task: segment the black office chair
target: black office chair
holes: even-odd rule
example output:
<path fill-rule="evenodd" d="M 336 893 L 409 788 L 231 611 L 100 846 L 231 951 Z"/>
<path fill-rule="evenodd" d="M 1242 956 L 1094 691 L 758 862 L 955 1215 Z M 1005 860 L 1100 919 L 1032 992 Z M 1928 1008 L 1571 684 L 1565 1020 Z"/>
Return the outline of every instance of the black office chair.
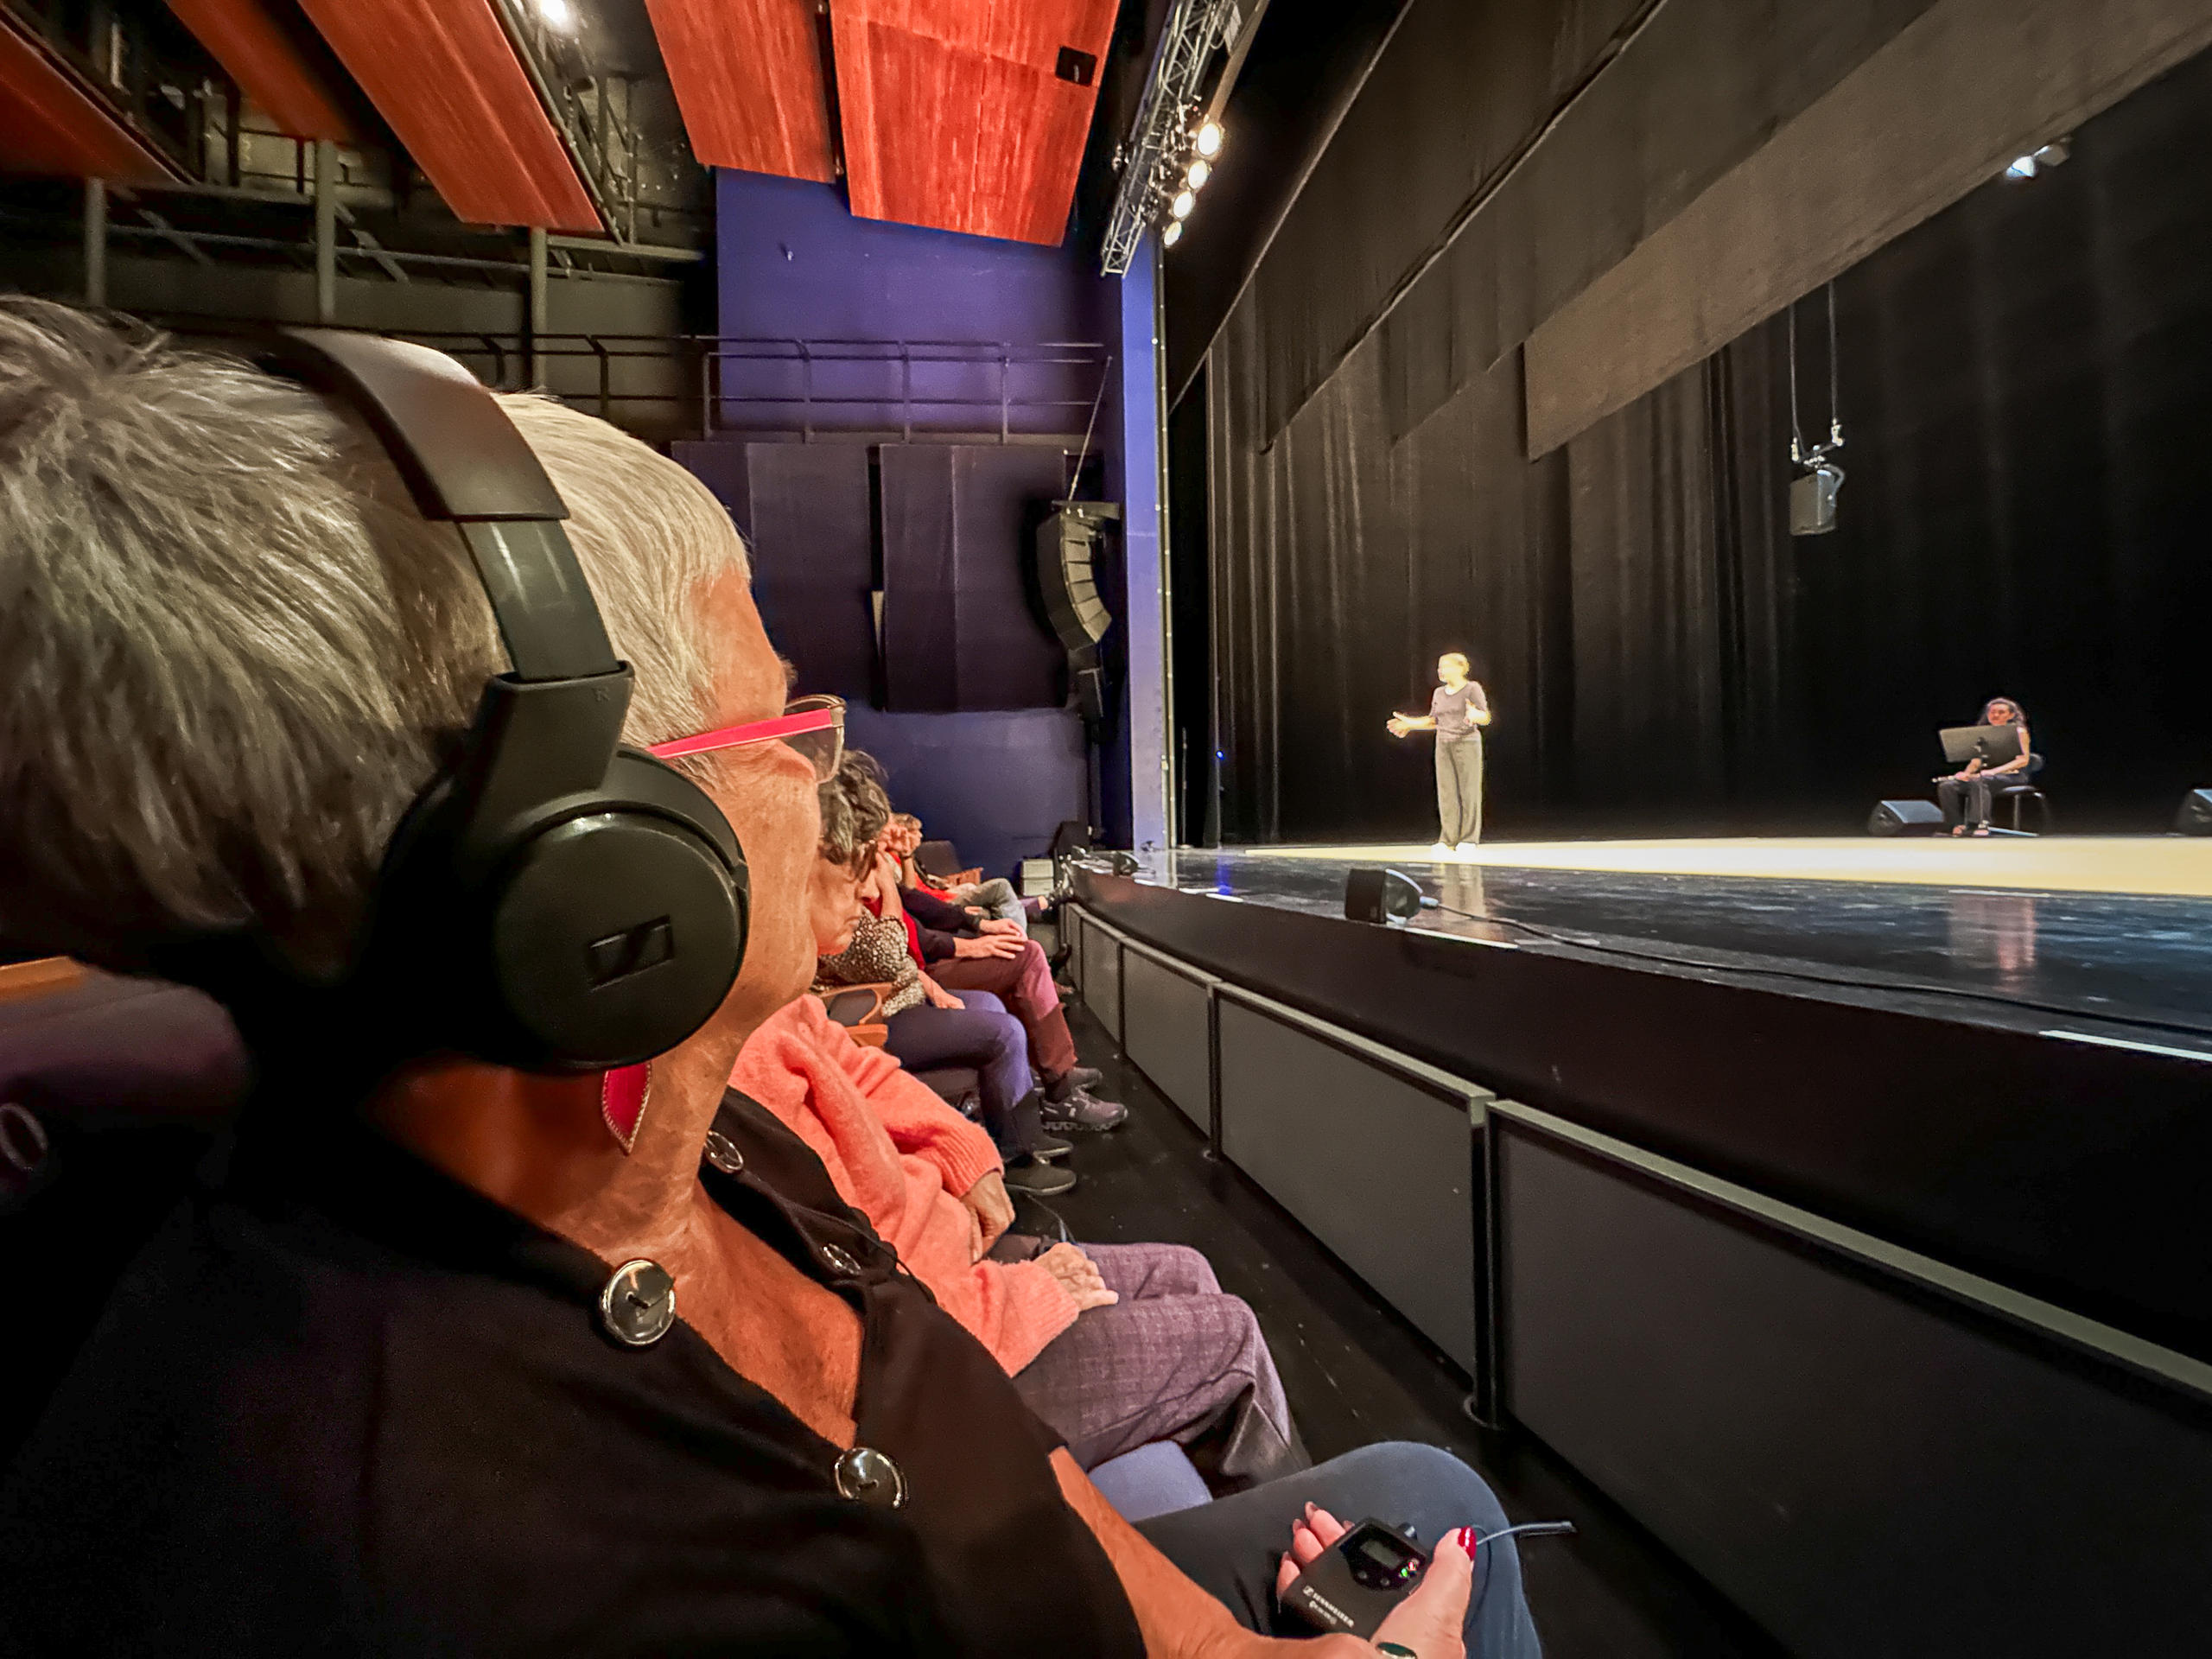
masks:
<path fill-rule="evenodd" d="M 2023 830 L 2024 808 L 2031 802 L 2038 810 L 2038 835 L 2050 833 L 2053 821 L 2049 800 L 2038 784 L 2044 763 L 2042 755 L 2031 754 L 2024 776 L 2028 781 L 2003 786 L 1993 791 L 1992 814 L 2009 804 L 2011 810 L 2010 829 L 2016 833 L 2029 833 Z"/>

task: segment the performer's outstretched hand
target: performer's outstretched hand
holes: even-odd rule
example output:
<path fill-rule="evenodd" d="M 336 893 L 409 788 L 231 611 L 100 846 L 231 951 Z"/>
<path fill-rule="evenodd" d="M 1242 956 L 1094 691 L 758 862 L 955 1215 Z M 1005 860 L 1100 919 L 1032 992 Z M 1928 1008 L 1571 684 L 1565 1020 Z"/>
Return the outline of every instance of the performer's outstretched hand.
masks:
<path fill-rule="evenodd" d="M 1402 738 L 1411 728 L 1404 716 L 1394 714 L 1387 723 L 1389 730 L 1393 736 Z"/>

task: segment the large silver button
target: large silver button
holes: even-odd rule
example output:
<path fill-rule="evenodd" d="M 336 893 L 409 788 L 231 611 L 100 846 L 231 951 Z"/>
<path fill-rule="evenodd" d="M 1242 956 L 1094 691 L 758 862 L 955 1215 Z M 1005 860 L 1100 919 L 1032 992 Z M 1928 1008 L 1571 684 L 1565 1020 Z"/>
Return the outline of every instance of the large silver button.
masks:
<path fill-rule="evenodd" d="M 861 1272 L 860 1262 L 849 1252 L 836 1244 L 823 1246 L 821 1252 L 822 1260 L 835 1273 L 844 1277 L 857 1277 Z"/>
<path fill-rule="evenodd" d="M 899 1509 L 906 1501 L 906 1491 L 902 1473 L 892 1458 L 870 1447 L 856 1446 L 841 1454 L 835 1466 L 834 1476 L 839 1494 L 849 1500 L 886 1509 Z"/>
<path fill-rule="evenodd" d="M 719 1171 L 733 1176 L 741 1173 L 746 1166 L 743 1155 L 733 1140 L 722 1131 L 716 1129 L 709 1132 L 705 1139 L 704 1152 L 708 1162 Z"/>
<path fill-rule="evenodd" d="M 601 1319 L 610 1334 L 626 1345 L 643 1348 L 657 1342 L 672 1327 L 676 1319 L 676 1286 L 673 1278 L 660 1264 L 640 1258 L 619 1268 L 602 1290 L 600 1305 Z"/>

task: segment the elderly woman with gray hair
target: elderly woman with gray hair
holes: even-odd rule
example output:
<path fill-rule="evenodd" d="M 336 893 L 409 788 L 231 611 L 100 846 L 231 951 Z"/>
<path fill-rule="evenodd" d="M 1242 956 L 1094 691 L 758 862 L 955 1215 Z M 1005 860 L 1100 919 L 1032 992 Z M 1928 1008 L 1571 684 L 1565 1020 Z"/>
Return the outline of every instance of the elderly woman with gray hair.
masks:
<path fill-rule="evenodd" d="M 0 305 L 0 930 L 13 943 L 195 976 L 225 1000 L 256 1058 L 258 1081 L 231 1149 L 136 1261 L 0 1486 L 0 1646 L 35 1653 L 1029 1654 L 1227 1659 L 1268 1651 L 1269 1593 L 1337 1535 L 1326 1511 L 1408 1519 L 1438 1543 L 1430 1572 L 1377 1635 L 1424 1659 L 1535 1651 L 1510 1540 L 1475 1543 L 1503 1519 L 1478 1478 L 1440 1452 L 1387 1446 L 1137 1529 L 1109 1507 L 982 1349 L 911 1281 L 796 1135 L 725 1084 L 746 1038 L 810 980 L 817 785 L 836 757 L 822 718 L 784 719 L 785 680 L 752 604 L 743 546 L 711 496 L 678 468 L 600 423 L 531 397 L 499 404 L 558 490 L 580 570 L 634 683 L 626 739 L 680 753 L 749 871 L 749 925 L 734 982 L 618 1099 L 614 1076 L 522 1069 L 423 1035 L 467 1014 L 433 1001 L 468 916 L 423 913 L 394 938 L 383 912 L 395 828 L 497 697 L 506 660 L 486 600 L 530 510 L 440 524 L 422 518 L 384 425 L 255 368 L 33 301 Z M 615 984 L 690 944 L 642 926 L 556 969 Z M 524 933 L 594 894 L 523 890 L 513 920 Z M 480 429 L 484 395 L 447 364 L 439 397 Z M 391 976 L 366 991 L 351 977 L 365 935 L 384 938 Z M 492 505 L 551 494 L 518 473 Z M 590 601 L 574 582 L 548 594 L 580 622 Z M 1372 1644 L 1331 1636 L 1310 1651 L 1352 1659 Z M 580 743 L 588 703 L 542 735 Z"/>

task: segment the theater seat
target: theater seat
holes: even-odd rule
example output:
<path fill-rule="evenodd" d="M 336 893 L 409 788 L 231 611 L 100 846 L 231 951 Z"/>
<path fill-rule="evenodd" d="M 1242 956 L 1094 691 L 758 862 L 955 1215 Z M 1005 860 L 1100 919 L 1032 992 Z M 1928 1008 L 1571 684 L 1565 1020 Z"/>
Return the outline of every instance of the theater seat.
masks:
<path fill-rule="evenodd" d="M 1090 1471 L 1090 1478 L 1122 1516 L 1133 1523 L 1207 1503 L 1211 1497 L 1198 1471 L 1182 1448 L 1172 1441 L 1154 1442 L 1102 1464 Z"/>
<path fill-rule="evenodd" d="M 193 1169 L 238 1108 L 248 1080 L 245 1058 L 227 1017 L 209 998 L 177 987 L 93 973 L 59 979 L 33 995 L 0 995 L 0 1270 L 16 1286 L 51 1281 L 66 1270 L 71 1294 L 42 1301 L 34 1338 L 27 1326 L 0 1370 L 0 1468 L 10 1459 L 95 1322 L 117 1278 L 189 1186 Z"/>

